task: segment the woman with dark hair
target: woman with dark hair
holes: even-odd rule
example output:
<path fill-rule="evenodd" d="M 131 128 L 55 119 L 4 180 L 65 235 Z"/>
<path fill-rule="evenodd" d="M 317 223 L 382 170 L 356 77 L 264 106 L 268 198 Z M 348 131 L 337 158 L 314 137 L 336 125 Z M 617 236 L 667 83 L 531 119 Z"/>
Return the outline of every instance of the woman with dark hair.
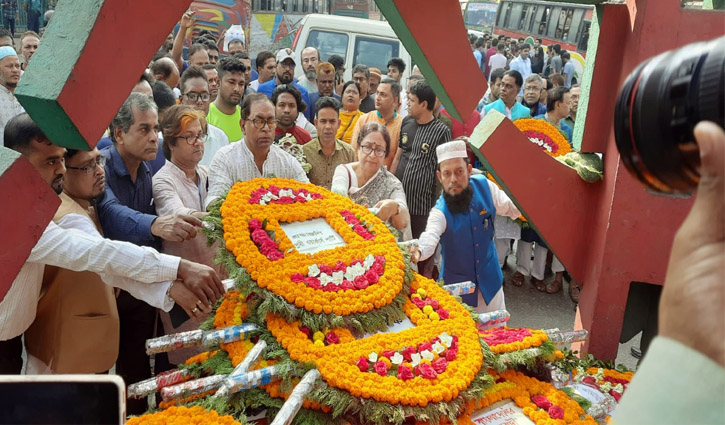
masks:
<path fill-rule="evenodd" d="M 542 74 L 545 63 L 545 60 L 543 47 L 539 46 L 538 48 L 535 48 L 535 52 L 531 59 L 531 65 L 532 73 L 537 74 Z"/>
<path fill-rule="evenodd" d="M 397 229 L 401 231 L 401 240 L 410 239 L 410 217 L 402 184 L 384 165 L 385 159 L 390 153 L 391 139 L 386 127 L 376 122 L 371 122 L 363 126 L 360 131 L 357 142 L 358 149 L 357 153 L 358 161 L 337 166 L 332 181 L 331 191 L 350 198 L 357 203 L 376 208 L 378 217 L 382 220 L 390 223 Z"/>
<path fill-rule="evenodd" d="M 359 109 L 360 103 L 362 98 L 360 85 L 354 81 L 346 81 L 343 87 L 341 96 L 342 104 L 342 108 L 339 113 L 340 123 L 336 137 L 341 140 L 347 143 L 351 143 L 352 134 L 359 117 L 363 114 Z"/>

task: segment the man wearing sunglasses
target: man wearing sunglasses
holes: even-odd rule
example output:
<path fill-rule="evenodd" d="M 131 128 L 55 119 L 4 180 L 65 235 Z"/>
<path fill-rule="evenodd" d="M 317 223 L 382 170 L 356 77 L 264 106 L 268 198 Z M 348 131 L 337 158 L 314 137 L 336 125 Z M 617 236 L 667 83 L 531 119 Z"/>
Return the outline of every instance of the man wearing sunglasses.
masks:
<path fill-rule="evenodd" d="M 259 177 L 270 177 L 289 178 L 308 183 L 309 179 L 299 163 L 294 157 L 273 144 L 276 128 L 279 122 L 275 114 L 275 107 L 267 96 L 261 93 L 254 93 L 245 97 L 241 110 L 241 119 L 240 123 L 244 133 L 244 137 L 240 142 L 231 144 L 220 149 L 214 157 L 210 166 L 209 185 L 205 206 L 207 207 L 219 197 L 227 193 L 235 182 L 249 180 Z"/>
<path fill-rule="evenodd" d="M 180 86 L 182 94 L 180 100 L 181 104 L 188 105 L 193 107 L 203 112 L 204 116 L 208 116 L 211 97 L 209 83 L 206 73 L 203 69 L 195 66 L 190 66 L 184 73 L 180 81 Z M 207 136 L 204 146 L 204 153 L 199 165 L 210 165 L 213 158 L 217 151 L 222 147 L 228 145 L 230 141 L 222 129 L 207 122 Z"/>

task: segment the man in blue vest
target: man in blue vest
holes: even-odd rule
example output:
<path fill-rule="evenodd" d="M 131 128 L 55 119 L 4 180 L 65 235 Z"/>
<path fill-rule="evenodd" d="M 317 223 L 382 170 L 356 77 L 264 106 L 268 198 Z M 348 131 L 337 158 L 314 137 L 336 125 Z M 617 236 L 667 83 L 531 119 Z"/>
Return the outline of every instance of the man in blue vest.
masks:
<path fill-rule="evenodd" d="M 515 218 L 520 217 L 520 212 L 504 192 L 482 174 L 472 175 L 472 167 L 468 162 L 465 140 L 458 140 L 439 145 L 437 149 L 438 165 L 437 176 L 442 185 L 444 192 L 430 212 L 426 228 L 419 238 L 420 259 L 424 260 L 432 256 L 440 240 L 442 251 L 441 277 L 448 284 L 470 281 L 478 285 L 475 293 L 463 296 L 463 302 L 475 307 L 478 313 L 505 309 L 504 296 L 502 288 L 503 276 L 499 265 L 494 242 L 494 219 L 497 214 Z"/>

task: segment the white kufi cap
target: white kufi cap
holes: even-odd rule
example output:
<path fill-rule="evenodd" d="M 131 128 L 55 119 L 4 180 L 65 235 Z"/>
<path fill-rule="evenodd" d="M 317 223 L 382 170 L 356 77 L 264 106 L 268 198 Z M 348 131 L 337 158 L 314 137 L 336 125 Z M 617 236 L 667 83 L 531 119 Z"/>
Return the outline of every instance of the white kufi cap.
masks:
<path fill-rule="evenodd" d="M 459 158 L 468 158 L 466 147 L 466 142 L 463 140 L 455 140 L 439 145 L 436 150 L 438 162 L 439 164 L 446 160 L 450 159 Z"/>

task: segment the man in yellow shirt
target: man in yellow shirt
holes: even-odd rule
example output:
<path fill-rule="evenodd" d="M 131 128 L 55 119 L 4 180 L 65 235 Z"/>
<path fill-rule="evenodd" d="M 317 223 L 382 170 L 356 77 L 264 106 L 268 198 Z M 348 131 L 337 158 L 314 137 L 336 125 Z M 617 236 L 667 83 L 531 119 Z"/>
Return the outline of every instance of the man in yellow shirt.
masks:
<path fill-rule="evenodd" d="M 245 65 L 239 60 L 232 57 L 227 57 L 220 60 L 217 66 L 217 71 L 220 82 L 219 92 L 216 100 L 210 104 L 207 122 L 223 130 L 231 142 L 239 141 L 242 137 L 242 130 L 240 124 L 241 115 L 239 103 L 245 90 Z"/>

